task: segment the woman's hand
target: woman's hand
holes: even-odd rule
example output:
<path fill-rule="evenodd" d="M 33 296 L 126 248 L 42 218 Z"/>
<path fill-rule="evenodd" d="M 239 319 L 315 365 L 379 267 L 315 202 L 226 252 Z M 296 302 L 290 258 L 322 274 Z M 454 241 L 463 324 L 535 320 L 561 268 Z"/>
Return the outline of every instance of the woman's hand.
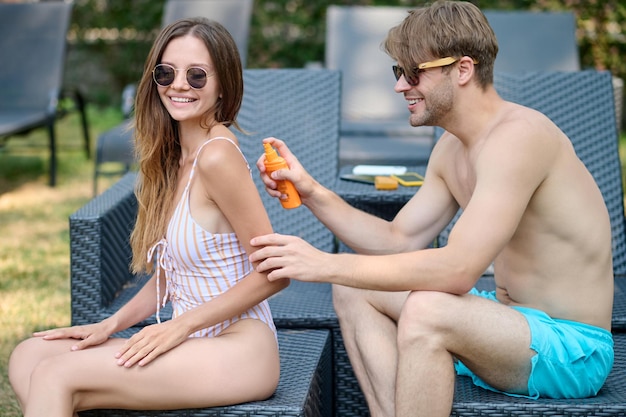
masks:
<path fill-rule="evenodd" d="M 136 364 L 140 366 L 145 366 L 162 354 L 177 346 L 186 340 L 189 335 L 179 324 L 172 320 L 165 322 L 144 327 L 144 328 L 130 338 L 126 342 L 115 355 L 118 365 L 129 368 Z"/>
<path fill-rule="evenodd" d="M 45 340 L 72 339 L 81 340 L 70 348 L 74 351 L 81 350 L 91 346 L 95 346 L 105 342 L 112 333 L 111 326 L 105 321 L 94 324 L 53 329 L 34 333 L 33 336 L 37 337 L 41 337 Z"/>

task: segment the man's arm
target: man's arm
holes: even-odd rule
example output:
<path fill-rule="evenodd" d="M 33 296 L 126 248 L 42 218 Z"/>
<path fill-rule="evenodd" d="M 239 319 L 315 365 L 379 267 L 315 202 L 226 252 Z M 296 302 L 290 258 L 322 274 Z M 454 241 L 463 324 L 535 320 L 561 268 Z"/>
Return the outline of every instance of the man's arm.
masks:
<path fill-rule="evenodd" d="M 286 160 L 291 169 L 277 171 L 273 180 L 286 179 L 295 184 L 303 202 L 319 220 L 343 242 L 357 252 L 365 254 L 383 254 L 403 252 L 427 247 L 450 220 L 458 207 L 441 180 L 437 181 L 429 181 L 429 173 L 425 174 L 427 179 L 417 194 L 400 212 L 394 220 L 390 222 L 362 211 L 351 206 L 335 193 L 318 183 L 303 167 L 282 141 L 274 138 L 268 138 L 263 140 L 272 144 Z M 275 197 L 280 197 L 274 181 L 265 174 L 262 155 L 257 164 L 268 193 Z"/>
<path fill-rule="evenodd" d="M 487 140 L 468 167 L 470 174 L 465 178 L 451 173 L 450 160 L 436 159 L 429 169 L 435 171 L 431 178 L 448 182 L 458 195 L 459 200 L 464 206 L 464 210 L 451 232 L 448 243 L 445 247 L 378 257 L 347 256 L 338 263 L 337 269 L 328 271 L 329 281 L 338 284 L 380 290 L 398 291 L 405 290 L 431 290 L 462 294 L 471 289 L 490 263 L 509 245 L 526 213 L 531 200 L 550 170 L 560 146 L 554 138 L 545 133 L 541 123 L 529 123 L 525 121 L 512 123 L 493 132 L 492 140 Z M 427 206 L 432 201 L 423 201 L 442 195 L 427 192 L 428 178 L 423 188 L 398 215 L 397 222 L 409 215 L 415 215 L 420 211 L 410 212 L 411 205 Z"/>
<path fill-rule="evenodd" d="M 506 129 L 492 145 L 482 147 L 481 155 L 472 162 L 470 178 L 458 178 L 448 160 L 442 160 L 430 167 L 423 187 L 390 224 L 388 233 L 379 235 L 366 235 L 363 230 L 376 231 L 371 225 L 358 225 L 347 211 L 337 214 L 338 222 L 345 218 L 356 230 L 342 239 L 371 239 L 362 244 L 392 249 L 378 253 L 405 252 L 397 249 L 402 245 L 391 240 L 398 236 L 406 242 L 410 237 L 435 235 L 438 227 L 444 227 L 456 211 L 450 203 L 452 194 L 440 191 L 452 187 L 465 206 L 463 214 L 452 231 L 447 245 L 442 248 L 418 250 L 381 256 L 366 256 L 346 254 L 332 255 L 319 253 L 301 242 L 284 236 L 272 235 L 255 238 L 254 245 L 269 245 L 255 253 L 255 260 L 266 259 L 259 264 L 260 270 L 273 270 L 267 275 L 270 280 L 288 276 L 296 279 L 325 282 L 368 289 L 393 291 L 412 290 L 430 290 L 462 294 L 469 290 L 488 266 L 509 242 L 516 231 L 530 200 L 549 170 L 554 150 L 543 144 L 545 136 L 532 129 L 523 129 L 518 126 L 518 130 Z M 332 205 L 325 202 L 325 196 L 315 200 L 314 209 L 326 213 Z M 441 216 L 440 224 L 433 218 L 436 214 Z M 421 223 L 421 215 L 430 221 Z M 354 245 L 359 243 L 355 240 L 347 240 Z M 394 234 L 394 228 L 404 234 Z"/>

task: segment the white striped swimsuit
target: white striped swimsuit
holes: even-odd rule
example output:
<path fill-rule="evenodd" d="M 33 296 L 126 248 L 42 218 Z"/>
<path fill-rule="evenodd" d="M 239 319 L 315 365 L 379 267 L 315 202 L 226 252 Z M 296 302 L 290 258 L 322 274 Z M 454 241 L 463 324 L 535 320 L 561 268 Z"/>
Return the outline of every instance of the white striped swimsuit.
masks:
<path fill-rule="evenodd" d="M 148 253 L 148 261 L 152 260 L 153 254 L 157 249 L 157 321 L 160 322 L 159 314 L 161 306 L 169 300 L 173 308 L 174 318 L 222 294 L 248 275 L 253 270 L 246 251 L 239 241 L 235 233 L 213 234 L 203 229 L 191 216 L 189 205 L 189 190 L 195 171 L 199 154 L 204 146 L 214 140 L 228 140 L 241 151 L 233 141 L 224 137 L 217 137 L 207 141 L 198 149 L 186 187 L 168 225 L 166 236 L 154 245 Z M 246 318 L 258 319 L 265 323 L 277 334 L 267 299 L 259 304 L 244 312 L 228 320 L 193 333 L 190 337 L 213 337 L 218 335 L 233 323 Z M 159 271 L 164 270 L 166 280 L 166 294 L 160 300 Z"/>

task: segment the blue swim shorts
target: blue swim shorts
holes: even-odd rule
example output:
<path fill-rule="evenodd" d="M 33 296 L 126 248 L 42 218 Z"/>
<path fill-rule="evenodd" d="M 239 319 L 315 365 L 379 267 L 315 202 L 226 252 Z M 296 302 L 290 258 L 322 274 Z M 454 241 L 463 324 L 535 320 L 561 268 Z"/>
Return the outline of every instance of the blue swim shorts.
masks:
<path fill-rule="evenodd" d="M 470 376 L 473 380 L 474 384 L 489 390 L 516 397 L 523 397 L 532 399 L 543 398 L 583 398 L 595 396 L 604 383 L 613 365 L 614 358 L 613 341 L 611 333 L 605 329 L 573 321 L 554 319 L 539 310 L 523 307 L 512 307 L 524 315 L 528 322 L 531 334 L 530 348 L 538 353 L 532 357 L 532 368 L 528 383 L 528 395 L 519 395 L 500 391 L 488 385 L 470 370 L 461 361 L 456 361 L 455 368 L 458 375 Z M 494 292 L 473 290 L 468 293 L 498 302 Z"/>

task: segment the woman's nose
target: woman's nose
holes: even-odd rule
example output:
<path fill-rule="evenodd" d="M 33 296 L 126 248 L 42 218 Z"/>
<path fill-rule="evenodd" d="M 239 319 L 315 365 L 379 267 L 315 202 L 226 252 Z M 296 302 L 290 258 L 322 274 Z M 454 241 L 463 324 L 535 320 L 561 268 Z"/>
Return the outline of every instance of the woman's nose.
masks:
<path fill-rule="evenodd" d="M 175 72 L 175 76 L 174 81 L 171 86 L 173 88 L 178 90 L 183 89 L 189 89 L 189 87 L 188 83 L 186 79 L 186 70 L 176 70 Z"/>

